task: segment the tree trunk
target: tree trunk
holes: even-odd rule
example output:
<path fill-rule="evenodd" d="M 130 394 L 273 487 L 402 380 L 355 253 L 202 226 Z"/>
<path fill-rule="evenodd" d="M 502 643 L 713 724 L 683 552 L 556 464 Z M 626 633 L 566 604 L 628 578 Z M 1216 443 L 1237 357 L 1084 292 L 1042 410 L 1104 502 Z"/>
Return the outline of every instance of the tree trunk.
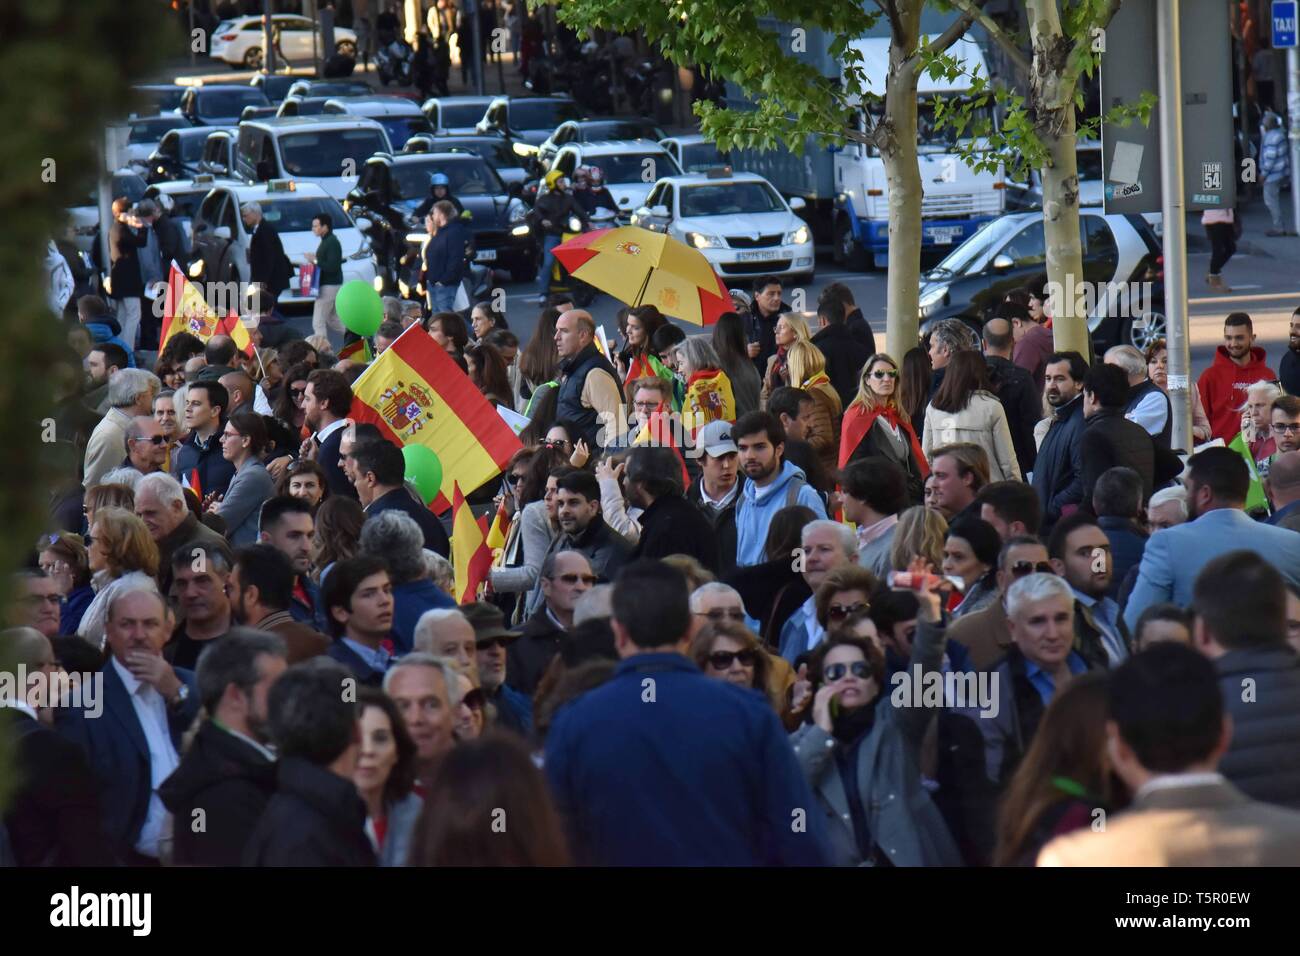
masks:
<path fill-rule="evenodd" d="M 1030 82 L 1029 108 L 1035 117 L 1035 130 L 1049 152 L 1049 165 L 1042 169 L 1044 234 L 1049 291 L 1056 291 L 1052 304 L 1054 346 L 1058 350 L 1075 350 L 1088 357 L 1090 340 L 1086 311 L 1080 308 L 1090 297 L 1082 295 L 1084 278 L 1079 217 L 1074 96 L 1076 83 L 1065 77 L 1071 42 L 1063 34 L 1056 0 L 1027 0 L 1033 51 L 1033 72 Z"/>
<path fill-rule="evenodd" d="M 891 37 L 889 74 L 887 78 L 884 117 L 877 131 L 877 145 L 880 150 L 887 180 L 889 226 L 886 351 L 901 364 L 904 353 L 918 344 L 919 290 L 922 188 L 917 147 L 917 62 L 914 58 L 918 44 L 921 2 L 900 4 L 898 21 Z"/>

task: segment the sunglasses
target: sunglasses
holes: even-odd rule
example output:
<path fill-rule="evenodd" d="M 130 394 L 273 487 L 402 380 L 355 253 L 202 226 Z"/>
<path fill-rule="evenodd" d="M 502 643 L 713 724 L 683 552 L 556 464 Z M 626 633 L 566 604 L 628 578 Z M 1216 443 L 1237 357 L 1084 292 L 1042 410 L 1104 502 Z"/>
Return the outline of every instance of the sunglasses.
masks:
<path fill-rule="evenodd" d="M 290 394 L 292 398 L 301 398 L 305 396 L 306 388 L 294 388 L 290 387 Z"/>
<path fill-rule="evenodd" d="M 738 661 L 743 667 L 752 667 L 758 658 L 754 651 L 747 649 L 736 652 L 714 652 L 709 655 L 708 662 L 716 670 L 724 670 L 729 669 L 734 661 Z"/>
<path fill-rule="evenodd" d="M 842 620 L 855 613 L 869 610 L 869 604 L 864 602 L 857 602 L 849 605 L 830 604 L 828 610 L 828 616 L 831 620 L 838 621 Z"/>
<path fill-rule="evenodd" d="M 880 380 L 889 379 L 897 379 L 899 373 L 896 371 L 874 371 L 870 374 L 872 378 Z"/>
<path fill-rule="evenodd" d="M 166 437 L 159 435 L 154 436 L 127 439 L 132 442 L 147 442 L 156 446 L 160 446 L 166 444 Z"/>
<path fill-rule="evenodd" d="M 866 679 L 870 674 L 869 664 L 865 661 L 855 661 L 850 664 L 838 663 L 827 665 L 824 670 L 824 676 L 827 681 L 834 682 L 843 678 L 847 673 L 851 673 L 855 678 Z"/>
<path fill-rule="evenodd" d="M 553 440 L 549 439 L 545 439 L 540 443 L 541 447 L 562 449 L 566 447 L 570 444 L 569 441 L 557 439 Z"/>
<path fill-rule="evenodd" d="M 523 475 L 513 473 L 509 473 L 504 476 L 504 481 L 508 486 L 513 487 L 517 485 L 522 480 Z"/>
<path fill-rule="evenodd" d="M 485 704 L 485 695 L 481 688 L 475 688 L 464 695 L 460 703 L 472 710 L 482 710 Z"/>
<path fill-rule="evenodd" d="M 1012 575 L 1016 578 L 1021 578 L 1027 576 L 1032 573 L 1044 573 L 1051 574 L 1055 572 L 1050 563 L 1046 562 L 1041 562 L 1035 563 L 1025 560 L 1014 562 L 1011 568 Z"/>
<path fill-rule="evenodd" d="M 742 609 L 716 609 L 705 612 L 697 612 L 712 622 L 719 623 L 729 620 L 742 623 L 745 621 L 745 614 Z"/>
<path fill-rule="evenodd" d="M 593 586 L 598 583 L 598 577 L 594 575 L 586 575 L 575 573 L 566 573 L 551 578 L 551 580 L 558 580 L 569 585 L 573 585 L 581 581 L 589 586 Z"/>
<path fill-rule="evenodd" d="M 505 636 L 496 636 L 476 641 L 476 649 L 479 651 L 485 651 L 497 647 L 505 649 L 512 640 Z"/>

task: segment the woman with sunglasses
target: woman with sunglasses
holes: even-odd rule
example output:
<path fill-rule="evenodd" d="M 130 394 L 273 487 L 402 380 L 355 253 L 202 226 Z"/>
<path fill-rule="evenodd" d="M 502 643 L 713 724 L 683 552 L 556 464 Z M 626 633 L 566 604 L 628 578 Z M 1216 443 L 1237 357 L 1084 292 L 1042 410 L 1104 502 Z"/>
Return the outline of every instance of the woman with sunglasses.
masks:
<path fill-rule="evenodd" d="M 276 496 L 286 496 L 304 499 L 312 506 L 314 512 L 329 495 L 329 488 L 323 468 L 315 461 L 304 459 L 289 463 L 277 483 L 275 492 Z"/>
<path fill-rule="evenodd" d="M 832 859 L 838 865 L 888 865 L 899 866 L 960 865 L 960 854 L 938 810 L 923 786 L 919 767 L 922 739 L 936 712 L 926 707 L 895 707 L 885 686 L 885 656 L 878 642 L 836 629 L 814 649 L 808 670 L 813 685 L 811 721 L 790 737 L 799 763 L 820 805 Z M 908 670 L 919 667 L 923 676 L 938 674 L 944 645 L 940 595 L 930 586 L 916 591 L 919 604 L 917 632 Z M 921 576 L 929 569 L 919 560 L 909 569 Z"/>
<path fill-rule="evenodd" d="M 999 597 L 996 575 L 998 558 L 1001 542 L 994 527 L 981 519 L 960 515 L 948 528 L 943 550 L 942 574 L 949 576 L 956 576 L 962 579 L 963 584 L 961 601 L 951 610 L 955 618 L 984 609 Z"/>
<path fill-rule="evenodd" d="M 756 636 L 745 627 L 743 619 L 739 622 L 728 621 L 710 622 L 700 628 L 691 644 L 689 655 L 708 677 L 760 692 L 772 703 L 770 680 L 771 662 L 769 655 L 761 646 Z"/>
<path fill-rule="evenodd" d="M 302 406 L 312 368 L 304 362 L 292 367 L 285 373 L 280 392 L 274 402 L 273 409 L 275 417 L 286 424 L 292 432 L 305 439 L 310 433 L 304 433 L 305 425 L 305 413 Z"/>
<path fill-rule="evenodd" d="M 242 547 L 255 543 L 258 536 L 258 522 L 262 504 L 275 493 L 275 483 L 260 458 L 267 441 L 267 430 L 261 416 L 253 412 L 239 412 L 229 418 L 220 438 L 223 457 L 235 467 L 235 473 L 225 493 L 208 508 L 223 517 L 227 528 L 226 536 L 232 547 Z"/>
<path fill-rule="evenodd" d="M 453 732 L 457 742 L 461 743 L 478 739 L 483 732 L 486 718 L 484 693 L 481 688 L 475 687 L 469 677 L 460 672 L 457 676 L 456 707 L 456 718 Z"/>
<path fill-rule="evenodd" d="M 57 532 L 42 538 L 38 543 L 38 559 L 40 568 L 54 581 L 61 597 L 59 634 L 75 635 L 82 618 L 94 597 L 87 551 L 80 536 L 67 532 Z"/>
<path fill-rule="evenodd" d="M 872 572 L 853 564 L 838 567 L 826 574 L 814 597 L 817 621 L 825 631 L 842 626 L 851 615 L 870 611 L 870 596 L 879 584 Z"/>
<path fill-rule="evenodd" d="M 897 364 L 886 354 L 878 353 L 871 357 L 863 367 L 857 395 L 843 415 L 837 467 L 842 469 L 850 462 L 863 458 L 885 457 L 900 465 L 907 476 L 909 504 L 919 504 L 922 500 L 925 481 L 929 474 L 929 467 L 911 422 L 904 410 L 903 395 Z"/>
<path fill-rule="evenodd" d="M 367 809 L 366 832 L 376 850 L 380 866 L 406 866 L 416 825 L 423 807 L 423 800 L 414 792 L 416 747 L 394 702 L 380 689 L 362 686 L 358 691 L 360 747 L 352 779 Z"/>

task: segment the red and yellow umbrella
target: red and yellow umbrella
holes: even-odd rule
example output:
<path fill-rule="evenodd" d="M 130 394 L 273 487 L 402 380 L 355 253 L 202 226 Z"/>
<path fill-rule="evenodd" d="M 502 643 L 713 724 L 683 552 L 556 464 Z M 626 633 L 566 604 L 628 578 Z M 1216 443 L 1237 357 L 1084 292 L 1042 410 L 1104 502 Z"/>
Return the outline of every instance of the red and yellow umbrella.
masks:
<path fill-rule="evenodd" d="M 701 326 L 713 324 L 719 316 L 732 309 L 730 294 L 705 257 L 698 251 L 664 234 L 632 226 L 587 232 L 556 247 L 555 255 L 572 276 L 632 306 L 655 305 L 663 314 Z"/>

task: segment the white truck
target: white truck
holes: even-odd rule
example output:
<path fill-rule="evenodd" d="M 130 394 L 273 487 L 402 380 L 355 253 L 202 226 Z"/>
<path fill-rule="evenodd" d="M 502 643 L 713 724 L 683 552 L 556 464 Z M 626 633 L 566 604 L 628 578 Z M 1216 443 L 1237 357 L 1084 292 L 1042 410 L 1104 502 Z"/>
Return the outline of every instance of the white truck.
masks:
<path fill-rule="evenodd" d="M 736 168 L 762 174 L 787 196 L 800 196 L 807 204 L 807 214 L 820 243 L 831 242 L 835 261 L 859 270 L 886 261 L 888 249 L 888 189 L 884 163 L 876 149 L 852 142 L 839 149 L 819 147 L 810 139 L 802 157 L 785 151 L 735 150 L 732 157 Z M 953 131 L 934 129 L 935 102 L 941 98 L 959 98 L 969 93 L 969 80 L 964 74 L 953 81 L 921 73 L 918 85 L 918 147 L 922 185 L 923 251 L 944 252 L 970 237 L 983 223 L 1002 215 L 1006 209 L 1005 173 L 1000 167 L 996 173 L 974 171 L 956 154 Z M 856 39 L 851 45 L 862 54 L 868 93 L 883 97 L 888 67 L 888 36 Z M 989 75 L 983 54 L 976 42 L 965 37 L 949 49 L 968 73 L 978 69 L 981 76 Z M 823 73 L 841 68 L 825 55 L 825 43 L 816 43 L 810 34 L 807 41 L 812 63 L 820 60 Z M 877 114 L 884 104 L 874 102 L 867 107 Z M 859 129 L 864 129 L 862 114 L 858 114 Z"/>

